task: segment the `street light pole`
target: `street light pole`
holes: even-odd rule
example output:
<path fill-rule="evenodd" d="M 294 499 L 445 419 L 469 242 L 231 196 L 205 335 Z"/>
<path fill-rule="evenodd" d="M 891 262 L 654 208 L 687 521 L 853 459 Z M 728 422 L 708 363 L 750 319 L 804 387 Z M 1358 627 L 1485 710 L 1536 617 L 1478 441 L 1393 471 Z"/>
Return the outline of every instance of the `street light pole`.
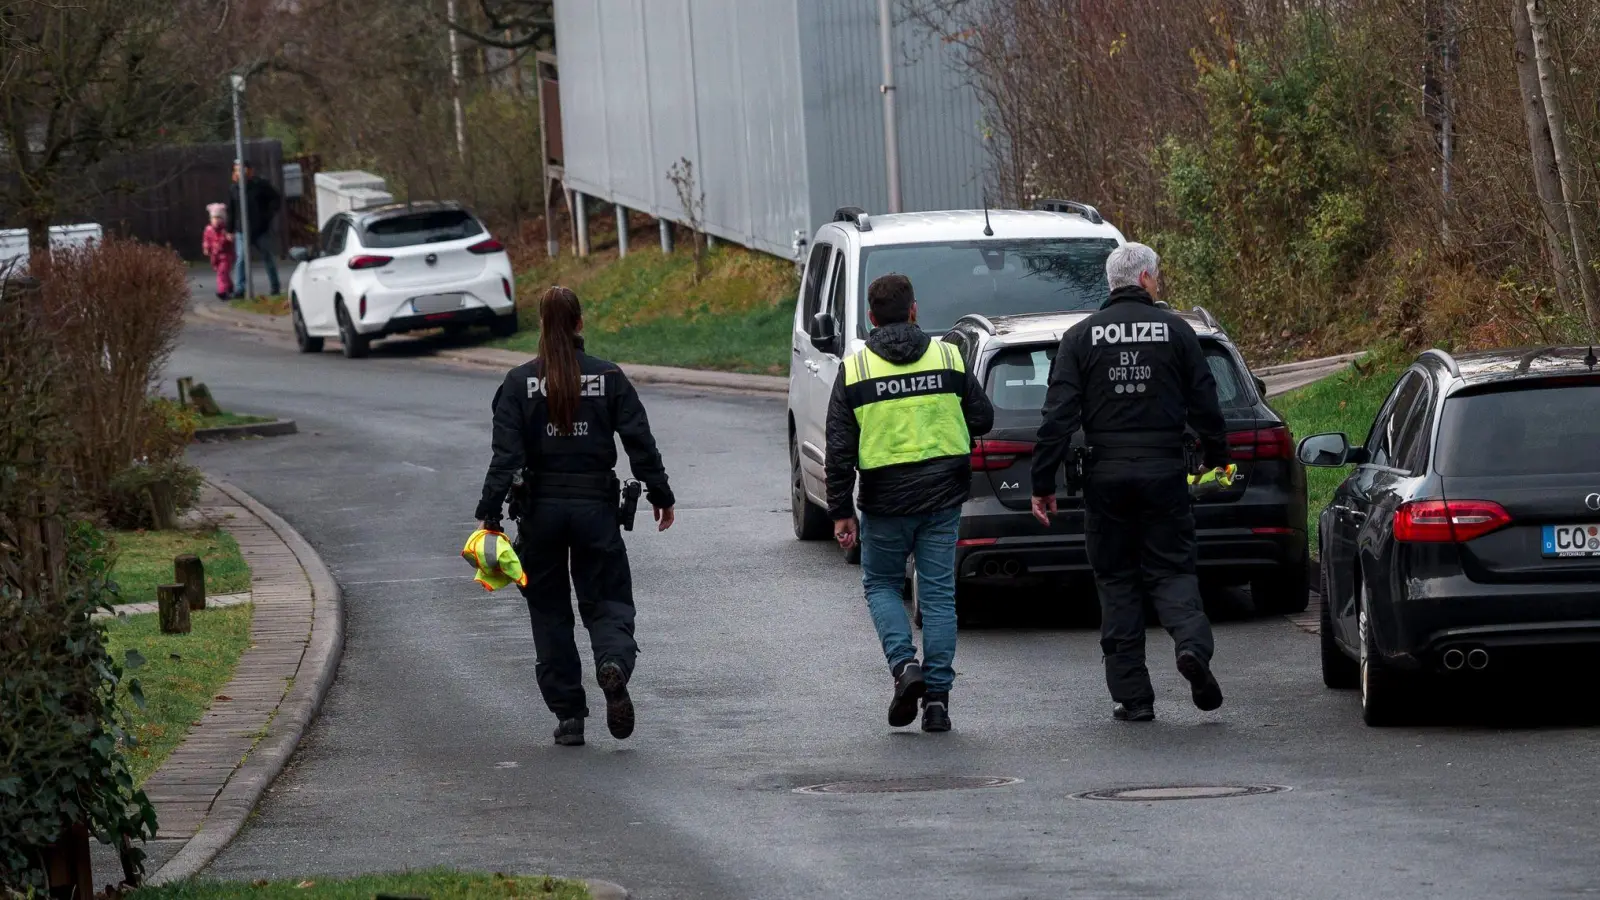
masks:
<path fill-rule="evenodd" d="M 886 147 L 886 171 L 888 194 L 888 213 L 902 212 L 901 185 L 895 98 L 893 42 L 893 23 L 891 9 L 891 0 L 879 0 L 880 47 L 882 70 L 882 82 L 880 89 L 883 97 L 884 135 Z"/>
<path fill-rule="evenodd" d="M 245 89 L 245 76 L 234 73 L 231 77 L 236 154 L 235 169 L 237 176 L 237 203 L 240 244 L 239 251 L 244 273 L 243 284 L 239 286 L 246 298 L 253 297 L 253 274 L 250 247 L 249 217 L 247 199 L 247 176 L 242 125 L 241 96 Z"/>

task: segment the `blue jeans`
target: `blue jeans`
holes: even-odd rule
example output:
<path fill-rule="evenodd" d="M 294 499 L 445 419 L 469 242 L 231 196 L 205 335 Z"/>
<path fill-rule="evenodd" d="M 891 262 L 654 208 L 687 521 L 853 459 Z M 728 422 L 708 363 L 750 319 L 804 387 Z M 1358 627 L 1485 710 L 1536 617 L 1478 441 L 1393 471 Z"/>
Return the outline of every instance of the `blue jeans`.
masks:
<path fill-rule="evenodd" d="M 250 261 L 252 265 L 259 263 L 264 265 L 268 277 L 270 293 L 275 295 L 280 293 L 280 281 L 272 246 L 270 232 L 260 236 L 250 244 Z M 237 257 L 234 268 L 234 285 L 236 293 L 243 294 L 246 283 L 245 278 L 244 239 L 242 234 L 236 233 L 235 237 Z"/>
<path fill-rule="evenodd" d="M 961 507 L 929 514 L 899 517 L 862 514 L 860 519 L 861 563 L 866 600 L 891 671 L 900 663 L 917 658 L 909 618 L 903 602 L 907 558 L 914 555 L 920 608 L 923 617 L 924 675 L 929 693 L 948 692 L 953 684 L 957 629 L 955 603 L 955 555 Z"/>

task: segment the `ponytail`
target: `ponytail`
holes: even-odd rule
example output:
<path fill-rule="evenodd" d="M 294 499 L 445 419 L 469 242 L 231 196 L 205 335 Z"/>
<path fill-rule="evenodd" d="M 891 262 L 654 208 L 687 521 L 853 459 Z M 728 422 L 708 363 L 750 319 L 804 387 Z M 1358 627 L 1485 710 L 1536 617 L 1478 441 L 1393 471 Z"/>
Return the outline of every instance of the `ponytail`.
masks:
<path fill-rule="evenodd" d="M 581 373 L 577 356 L 576 340 L 581 319 L 581 307 L 577 295 L 566 287 L 552 286 L 543 293 L 539 302 L 540 333 L 538 355 L 543 367 L 550 423 L 565 433 L 571 433 L 579 401 Z"/>

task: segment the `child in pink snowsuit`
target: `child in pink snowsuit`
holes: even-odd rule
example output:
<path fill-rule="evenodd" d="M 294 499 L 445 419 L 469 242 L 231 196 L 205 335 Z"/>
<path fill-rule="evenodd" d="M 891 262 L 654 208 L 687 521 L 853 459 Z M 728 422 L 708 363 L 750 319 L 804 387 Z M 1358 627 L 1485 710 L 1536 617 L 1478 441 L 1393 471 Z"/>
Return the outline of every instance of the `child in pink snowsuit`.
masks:
<path fill-rule="evenodd" d="M 236 250 L 234 238 L 226 223 L 226 204 L 214 203 L 207 206 L 210 221 L 204 232 L 203 249 L 216 274 L 216 295 L 219 300 L 227 299 L 233 294 L 232 271 L 236 261 Z"/>

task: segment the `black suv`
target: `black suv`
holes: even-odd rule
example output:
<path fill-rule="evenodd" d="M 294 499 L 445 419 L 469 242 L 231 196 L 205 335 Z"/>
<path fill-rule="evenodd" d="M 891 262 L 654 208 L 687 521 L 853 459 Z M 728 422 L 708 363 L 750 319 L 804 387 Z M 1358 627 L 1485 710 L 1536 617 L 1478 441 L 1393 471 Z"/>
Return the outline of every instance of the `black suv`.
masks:
<path fill-rule="evenodd" d="M 1548 348 L 1474 353 L 1454 358 L 1441 351 L 1427 351 L 1398 379 L 1361 446 L 1351 446 L 1345 434 L 1314 435 L 1301 442 L 1297 455 L 1307 466 L 1356 466 L 1319 518 L 1322 579 L 1321 665 L 1327 687 L 1361 689 L 1363 717 L 1369 725 L 1393 724 L 1409 717 L 1418 682 L 1428 674 L 1461 678 L 1523 659 L 1552 659 L 1560 648 L 1592 653 L 1600 641 L 1600 378 L 1592 348 Z"/>
<path fill-rule="evenodd" d="M 960 349 L 969 370 L 983 382 L 995 408 L 995 429 L 974 443 L 971 499 L 963 506 L 956 562 L 958 612 L 969 619 L 999 597 L 984 589 L 1046 585 L 1091 572 L 1085 548 L 1083 499 L 1058 476 L 1058 514 L 1047 530 L 1030 516 L 1032 450 L 1041 421 L 1049 371 L 1063 333 L 1091 313 L 1083 311 L 1002 317 L 967 316 L 942 339 Z M 1292 437 L 1281 418 L 1264 403 L 1264 386 L 1249 374 L 1240 354 L 1208 312 L 1181 312 L 1197 334 L 1217 384 L 1220 404 L 1229 425 L 1229 443 L 1240 473 L 1232 487 L 1196 499 L 1198 561 L 1202 577 L 1217 583 L 1250 583 L 1258 611 L 1299 612 L 1308 606 L 1305 468 L 1294 458 Z"/>

